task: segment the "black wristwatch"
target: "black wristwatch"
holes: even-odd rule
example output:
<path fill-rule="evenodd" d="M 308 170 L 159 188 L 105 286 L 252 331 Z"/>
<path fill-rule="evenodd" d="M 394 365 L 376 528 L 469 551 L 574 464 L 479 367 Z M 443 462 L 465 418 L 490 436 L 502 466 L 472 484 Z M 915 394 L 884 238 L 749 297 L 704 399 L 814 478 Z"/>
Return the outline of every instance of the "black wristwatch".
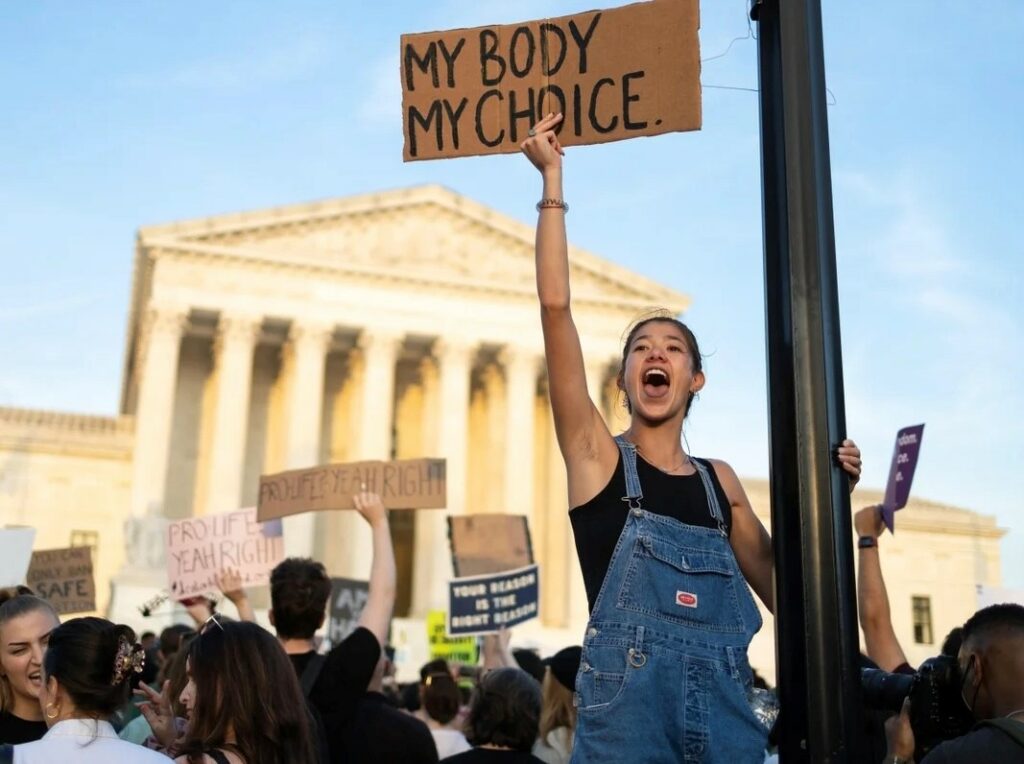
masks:
<path fill-rule="evenodd" d="M 870 548 L 874 548 L 878 546 L 877 538 L 873 536 L 860 536 L 858 540 L 858 548 L 863 549 Z"/>

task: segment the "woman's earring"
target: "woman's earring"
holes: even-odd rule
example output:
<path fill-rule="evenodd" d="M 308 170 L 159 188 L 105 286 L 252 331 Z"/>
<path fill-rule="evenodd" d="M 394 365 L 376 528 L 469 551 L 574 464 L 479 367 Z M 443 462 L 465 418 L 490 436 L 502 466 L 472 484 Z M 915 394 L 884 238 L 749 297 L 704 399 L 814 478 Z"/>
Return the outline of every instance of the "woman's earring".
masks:
<path fill-rule="evenodd" d="M 55 708 L 55 703 L 52 701 L 46 704 L 45 710 L 45 714 L 48 719 L 55 719 L 59 714 L 59 709 Z M 51 706 L 54 706 L 52 714 L 50 713 L 51 709 Z"/>

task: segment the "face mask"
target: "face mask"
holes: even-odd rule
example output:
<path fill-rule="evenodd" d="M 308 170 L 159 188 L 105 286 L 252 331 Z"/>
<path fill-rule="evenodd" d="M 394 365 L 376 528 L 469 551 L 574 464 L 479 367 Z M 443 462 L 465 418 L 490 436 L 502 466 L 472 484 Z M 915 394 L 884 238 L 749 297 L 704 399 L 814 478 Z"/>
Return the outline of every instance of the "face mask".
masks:
<path fill-rule="evenodd" d="M 975 688 L 972 699 L 969 703 L 964 692 L 969 674 L 976 660 L 977 656 L 973 653 L 969 659 L 968 663 L 962 674 L 960 692 L 962 700 L 972 714 L 974 713 L 974 708 L 980 689 L 980 682 Z"/>

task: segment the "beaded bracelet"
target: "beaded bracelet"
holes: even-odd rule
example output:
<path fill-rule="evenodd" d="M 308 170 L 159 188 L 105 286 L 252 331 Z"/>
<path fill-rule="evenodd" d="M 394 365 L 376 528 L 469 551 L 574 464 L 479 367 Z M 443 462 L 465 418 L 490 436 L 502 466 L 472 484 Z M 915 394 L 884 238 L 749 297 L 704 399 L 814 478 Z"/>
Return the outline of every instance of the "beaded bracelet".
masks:
<path fill-rule="evenodd" d="M 564 201 L 560 199 L 548 198 L 543 198 L 536 204 L 536 208 L 539 213 L 542 209 L 553 208 L 561 208 L 566 214 L 569 210 L 569 205 Z"/>

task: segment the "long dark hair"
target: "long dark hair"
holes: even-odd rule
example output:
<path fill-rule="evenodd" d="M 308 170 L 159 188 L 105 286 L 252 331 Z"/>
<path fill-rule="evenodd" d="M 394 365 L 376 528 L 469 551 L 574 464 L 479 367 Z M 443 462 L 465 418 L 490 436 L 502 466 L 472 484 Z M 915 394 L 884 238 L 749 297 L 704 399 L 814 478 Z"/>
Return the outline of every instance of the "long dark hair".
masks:
<path fill-rule="evenodd" d="M 44 679 L 55 678 L 70 696 L 77 710 L 84 715 L 102 719 L 108 718 L 128 702 L 133 671 L 131 658 L 141 653 L 141 646 L 136 645 L 134 632 L 130 627 L 95 617 L 83 617 L 69 620 L 51 632 L 43 663 Z"/>
<path fill-rule="evenodd" d="M 255 623 L 222 621 L 209 624 L 188 646 L 189 671 L 195 684 L 195 699 L 188 730 L 181 752 L 194 762 L 202 761 L 204 753 L 217 749 L 230 750 L 242 757 L 246 764 L 316 764 L 309 713 L 293 667 L 277 639 Z M 227 743 L 228 730 L 234 733 L 235 743 Z"/>

